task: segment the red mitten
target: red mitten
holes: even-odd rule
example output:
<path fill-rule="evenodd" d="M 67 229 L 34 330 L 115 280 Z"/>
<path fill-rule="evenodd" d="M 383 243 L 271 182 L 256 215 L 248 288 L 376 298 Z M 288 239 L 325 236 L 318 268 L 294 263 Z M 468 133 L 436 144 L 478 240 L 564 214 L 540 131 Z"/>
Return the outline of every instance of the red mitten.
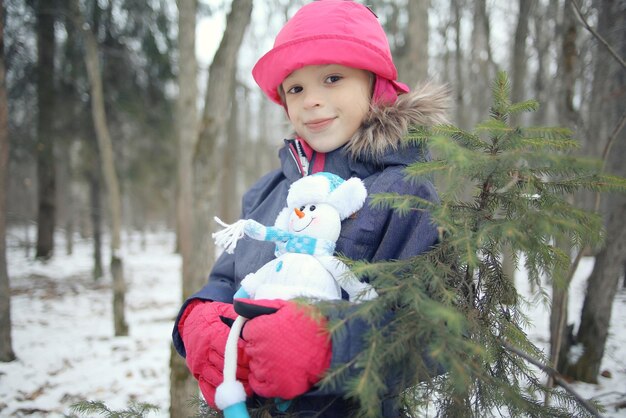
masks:
<path fill-rule="evenodd" d="M 223 322 L 221 317 L 232 320 L 237 317 L 232 304 L 217 302 L 210 302 L 195 300 L 188 305 L 179 322 L 178 328 L 186 350 L 186 361 L 189 369 L 198 382 L 205 399 L 211 406 L 215 408 L 215 391 L 217 386 L 223 382 L 224 351 L 230 327 Z M 240 339 L 238 345 L 237 362 L 238 360 L 237 379 L 242 382 L 248 396 L 252 394 L 248 381 L 248 359 L 243 350 L 244 342 Z"/>
<path fill-rule="evenodd" d="M 275 313 L 266 313 L 249 320 L 243 328 L 242 337 L 246 342 L 244 349 L 249 359 L 249 382 L 253 391 L 262 397 L 276 397 L 284 399 L 291 399 L 306 392 L 319 380 L 330 365 L 332 351 L 330 337 L 326 328 L 327 320 L 311 306 L 304 306 L 284 300 L 258 300 L 238 299 L 235 304 L 237 311 L 241 313 L 240 307 L 245 305 L 245 311 L 255 310 L 254 307 L 271 312 L 275 309 Z"/>

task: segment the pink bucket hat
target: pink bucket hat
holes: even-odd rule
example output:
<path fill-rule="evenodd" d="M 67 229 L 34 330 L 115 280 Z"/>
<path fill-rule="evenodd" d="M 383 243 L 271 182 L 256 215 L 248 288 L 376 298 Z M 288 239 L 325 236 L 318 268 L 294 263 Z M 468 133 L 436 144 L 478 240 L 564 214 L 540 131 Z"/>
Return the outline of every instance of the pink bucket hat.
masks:
<path fill-rule="evenodd" d="M 278 89 L 283 80 L 292 72 L 307 65 L 337 64 L 369 71 L 376 75 L 373 99 L 392 103 L 398 95 L 410 91 L 406 85 L 397 81 L 397 71 L 392 59 L 388 41 L 383 29 L 374 13 L 367 7 L 349 0 L 318 0 L 304 6 L 286 23 L 277 36 L 273 48 L 258 60 L 252 71 L 253 77 L 264 92 L 272 101 L 282 105 Z"/>

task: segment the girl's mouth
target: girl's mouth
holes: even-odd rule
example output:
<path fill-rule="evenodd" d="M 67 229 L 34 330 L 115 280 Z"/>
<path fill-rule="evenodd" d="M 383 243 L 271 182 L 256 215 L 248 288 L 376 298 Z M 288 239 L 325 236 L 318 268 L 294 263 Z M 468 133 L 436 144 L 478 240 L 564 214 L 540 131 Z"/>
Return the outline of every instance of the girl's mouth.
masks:
<path fill-rule="evenodd" d="M 333 122 L 335 118 L 325 118 L 323 119 L 316 119 L 305 123 L 305 125 L 309 130 L 314 132 L 323 130 Z"/>

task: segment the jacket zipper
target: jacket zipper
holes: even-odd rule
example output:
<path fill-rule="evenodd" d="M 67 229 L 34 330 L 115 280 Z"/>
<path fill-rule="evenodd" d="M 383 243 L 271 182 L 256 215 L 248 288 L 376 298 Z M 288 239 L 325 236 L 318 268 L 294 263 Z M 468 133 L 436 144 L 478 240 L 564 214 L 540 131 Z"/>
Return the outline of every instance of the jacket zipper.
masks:
<path fill-rule="evenodd" d="M 303 149 L 300 143 L 297 140 L 292 139 L 288 140 L 290 146 L 290 153 L 295 162 L 298 169 L 303 177 L 308 175 L 309 169 L 309 162 Z"/>

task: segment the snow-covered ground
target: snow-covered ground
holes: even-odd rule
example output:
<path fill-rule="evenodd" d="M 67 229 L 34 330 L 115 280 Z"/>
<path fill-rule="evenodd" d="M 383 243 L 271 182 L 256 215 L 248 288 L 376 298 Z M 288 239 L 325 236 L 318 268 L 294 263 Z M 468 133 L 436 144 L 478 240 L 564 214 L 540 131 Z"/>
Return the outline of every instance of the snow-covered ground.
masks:
<path fill-rule="evenodd" d="M 92 259 L 91 242 L 77 240 L 72 256 L 64 255 L 61 239 L 57 240 L 57 255 L 47 263 L 36 262 L 9 238 L 8 260 L 12 294 L 13 347 L 19 359 L 10 363 L 0 363 L 0 416 L 61 417 L 69 413 L 69 406 L 79 400 L 104 401 L 111 409 L 123 409 L 132 401 L 147 402 L 161 407 L 159 412 L 147 416 L 164 417 L 168 415 L 169 393 L 169 364 L 171 328 L 180 303 L 180 257 L 174 254 L 175 236 L 170 232 L 148 234 L 143 246 L 140 236 L 125 236 L 124 259 L 128 290 L 126 315 L 131 330 L 128 337 L 113 337 L 111 290 L 109 278 L 95 283 L 91 277 Z M 607 417 L 626 417 L 626 408 L 616 411 L 614 405 L 626 399 L 626 292 L 621 288 L 614 304 L 611 331 L 602 369 L 611 372 L 612 378 L 601 377 L 598 385 L 573 384 L 583 396 L 601 401 L 607 408 Z M 578 319 L 583 300 L 585 280 L 592 268 L 593 260 L 583 261 L 572 285 L 570 308 L 570 321 Z M 548 348 L 548 308 L 536 303 L 529 314 L 535 326 L 528 331 L 532 339 L 542 347 Z M 518 277 L 520 288 L 526 289 L 524 278 Z M 109 262 L 105 251 L 104 264 Z"/>
<path fill-rule="evenodd" d="M 113 337 L 112 296 L 109 277 L 95 283 L 92 277 L 92 243 L 85 241 L 76 242 L 72 256 L 64 256 L 64 244 L 58 240 L 56 255 L 47 263 L 36 262 L 26 257 L 24 249 L 16 248 L 9 242 L 8 261 L 12 292 L 13 347 L 18 359 L 11 363 L 0 363 L 0 416 L 56 417 L 69 413 L 69 405 L 80 400 L 104 401 L 111 409 L 124 409 L 132 400 L 159 405 L 160 412 L 148 416 L 167 416 L 169 401 L 169 362 L 172 325 L 180 304 L 180 257 L 174 253 L 175 237 L 173 233 L 149 234 L 143 249 L 141 238 L 125 236 L 124 269 L 128 289 L 126 315 L 130 331 L 128 337 Z M 109 254 L 105 246 L 103 265 L 108 266 Z"/>

